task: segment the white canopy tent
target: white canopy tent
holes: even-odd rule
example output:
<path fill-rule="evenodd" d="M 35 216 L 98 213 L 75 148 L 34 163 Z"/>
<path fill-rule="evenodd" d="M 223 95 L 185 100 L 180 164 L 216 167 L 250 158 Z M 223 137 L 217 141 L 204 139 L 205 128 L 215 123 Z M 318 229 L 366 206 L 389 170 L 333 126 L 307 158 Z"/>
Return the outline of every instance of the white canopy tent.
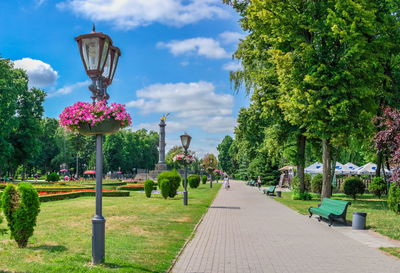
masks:
<path fill-rule="evenodd" d="M 375 175 L 377 167 L 378 166 L 374 163 L 370 162 L 359 168 L 356 173 L 360 175 Z M 385 168 L 384 170 L 386 174 L 392 173 L 391 172 L 391 171 Z"/>
<path fill-rule="evenodd" d="M 357 171 L 360 167 L 350 162 L 349 162 L 344 165 L 344 166 L 350 170 L 350 174 L 356 174 Z"/>
<path fill-rule="evenodd" d="M 323 164 L 319 162 L 317 162 L 305 168 L 305 173 L 314 174 L 322 174 L 323 172 Z M 339 162 L 336 162 L 335 171 L 336 174 L 343 174 L 343 170 L 347 170 L 347 169 L 344 165 Z"/>
<path fill-rule="evenodd" d="M 362 166 L 357 170 L 357 174 L 362 175 L 374 175 L 376 171 L 377 165 L 374 163 L 370 162 Z"/>
<path fill-rule="evenodd" d="M 317 162 L 309 166 L 304 169 L 305 173 L 314 174 L 322 174 L 323 170 L 323 164 L 319 162 Z"/>

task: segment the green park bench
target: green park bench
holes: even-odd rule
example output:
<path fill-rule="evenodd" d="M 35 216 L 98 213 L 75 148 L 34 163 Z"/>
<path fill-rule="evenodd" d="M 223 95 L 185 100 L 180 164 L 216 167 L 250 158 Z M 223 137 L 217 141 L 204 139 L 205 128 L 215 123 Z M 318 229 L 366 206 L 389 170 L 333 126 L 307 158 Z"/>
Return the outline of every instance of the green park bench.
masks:
<path fill-rule="evenodd" d="M 277 186 L 272 186 L 268 187 L 269 188 L 263 190 L 263 193 L 269 195 L 274 195 L 274 194 L 276 187 Z"/>
<path fill-rule="evenodd" d="M 313 214 L 319 215 L 319 221 L 321 221 L 323 217 L 324 218 L 329 220 L 329 226 L 331 226 L 333 222 L 334 218 L 335 219 L 341 218 L 344 222 L 346 224 L 347 224 L 346 220 L 346 216 L 347 208 L 351 203 L 352 202 L 331 199 L 329 198 L 324 198 L 320 204 L 319 203 L 318 208 L 312 207 L 311 206 L 308 210 L 310 214 L 310 216 L 309 214 L 310 219 Z"/>

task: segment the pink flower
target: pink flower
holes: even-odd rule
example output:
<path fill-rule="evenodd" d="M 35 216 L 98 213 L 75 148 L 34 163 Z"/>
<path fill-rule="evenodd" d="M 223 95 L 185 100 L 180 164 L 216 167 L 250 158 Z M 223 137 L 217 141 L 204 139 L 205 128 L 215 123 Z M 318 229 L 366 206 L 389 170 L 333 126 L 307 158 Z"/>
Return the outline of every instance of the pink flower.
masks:
<path fill-rule="evenodd" d="M 60 118 L 59 122 L 61 126 L 71 131 L 77 131 L 78 128 L 80 128 L 82 123 L 87 123 L 93 126 L 102 122 L 108 119 L 112 118 L 121 122 L 121 128 L 131 125 L 132 121 L 130 115 L 126 111 L 125 106 L 120 104 L 112 103 L 111 106 L 107 105 L 106 101 L 102 100 L 104 101 L 99 101 L 94 104 L 83 102 L 78 102 L 71 106 L 65 108 L 63 112 L 60 114 Z"/>

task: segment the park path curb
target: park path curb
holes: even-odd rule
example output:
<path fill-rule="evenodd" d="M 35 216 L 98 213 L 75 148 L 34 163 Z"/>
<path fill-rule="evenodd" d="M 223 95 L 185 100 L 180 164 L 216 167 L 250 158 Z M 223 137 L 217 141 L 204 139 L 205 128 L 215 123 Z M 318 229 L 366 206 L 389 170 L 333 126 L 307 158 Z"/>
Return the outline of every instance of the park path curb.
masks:
<path fill-rule="evenodd" d="M 194 237 L 197 231 L 199 226 L 203 221 L 204 218 L 208 212 L 208 211 L 210 208 L 209 206 L 207 210 L 205 213 L 204 213 L 198 222 L 195 226 L 189 237 L 184 244 L 178 253 L 175 257 L 172 263 L 166 272 L 168 273 L 172 272 L 172 270 L 175 265 L 185 249 L 190 242 Z M 219 193 L 222 187 L 218 190 L 218 192 L 217 193 L 212 200 L 210 204 L 210 207 L 214 201 Z"/>

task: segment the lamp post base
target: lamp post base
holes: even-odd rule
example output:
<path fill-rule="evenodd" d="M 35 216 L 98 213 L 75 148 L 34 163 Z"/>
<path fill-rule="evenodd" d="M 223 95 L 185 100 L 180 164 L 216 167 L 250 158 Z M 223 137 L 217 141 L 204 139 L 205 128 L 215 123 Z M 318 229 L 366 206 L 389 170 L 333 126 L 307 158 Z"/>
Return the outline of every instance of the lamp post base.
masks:
<path fill-rule="evenodd" d="M 210 188 L 212 188 L 212 181 L 210 181 Z"/>
<path fill-rule="evenodd" d="M 104 263 L 105 257 L 105 223 L 106 221 L 104 217 L 96 215 L 92 219 L 92 260 L 93 264 L 99 264 Z"/>
<path fill-rule="evenodd" d="M 183 200 L 184 205 L 188 205 L 188 192 L 186 191 L 184 191 L 183 196 L 184 197 Z"/>

